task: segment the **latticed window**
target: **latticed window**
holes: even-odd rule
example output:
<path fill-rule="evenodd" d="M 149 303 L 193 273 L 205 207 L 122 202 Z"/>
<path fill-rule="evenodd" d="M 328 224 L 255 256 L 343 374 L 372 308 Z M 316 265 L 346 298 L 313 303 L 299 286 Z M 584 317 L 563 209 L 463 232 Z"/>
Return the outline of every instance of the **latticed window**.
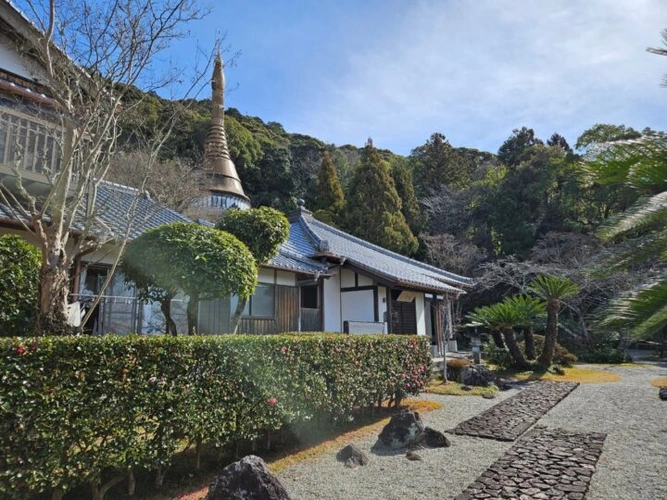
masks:
<path fill-rule="evenodd" d="M 56 139 L 57 130 L 56 126 L 48 126 L 34 119 L 18 114 L 11 114 L 5 110 L 0 115 L 0 164 L 32 172 L 39 173 L 55 172 L 59 170 L 61 158 L 60 149 Z"/>

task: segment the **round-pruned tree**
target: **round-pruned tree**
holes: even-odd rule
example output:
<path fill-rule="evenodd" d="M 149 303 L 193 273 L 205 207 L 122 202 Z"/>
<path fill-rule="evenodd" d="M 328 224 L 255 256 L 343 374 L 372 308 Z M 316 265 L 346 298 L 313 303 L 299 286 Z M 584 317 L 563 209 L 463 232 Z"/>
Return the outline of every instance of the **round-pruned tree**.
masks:
<path fill-rule="evenodd" d="M 226 212 L 216 226 L 219 229 L 227 232 L 235 236 L 247 246 L 258 265 L 264 264 L 277 254 L 279 247 L 289 237 L 289 222 L 283 213 L 271 207 L 260 207 L 252 209 L 244 210 L 233 209 Z M 236 309 L 233 314 L 230 327 L 231 333 L 236 333 L 242 312 L 246 305 L 248 296 L 239 296 Z"/>
<path fill-rule="evenodd" d="M 25 335 L 34 328 L 36 313 L 41 256 L 38 249 L 24 240 L 19 235 L 0 235 L 0 336 Z"/>
<path fill-rule="evenodd" d="M 192 223 L 172 223 L 147 231 L 128 244 L 121 266 L 126 278 L 136 283 L 140 297 L 147 301 L 158 300 L 167 321 L 168 333 L 176 334 L 175 324 L 170 314 L 169 303 L 179 289 L 189 297 L 187 309 L 188 333 L 195 334 L 199 300 L 229 297 L 235 295 L 241 298 L 247 298 L 254 292 L 257 276 L 255 259 L 246 245 L 234 236 L 214 228 Z"/>

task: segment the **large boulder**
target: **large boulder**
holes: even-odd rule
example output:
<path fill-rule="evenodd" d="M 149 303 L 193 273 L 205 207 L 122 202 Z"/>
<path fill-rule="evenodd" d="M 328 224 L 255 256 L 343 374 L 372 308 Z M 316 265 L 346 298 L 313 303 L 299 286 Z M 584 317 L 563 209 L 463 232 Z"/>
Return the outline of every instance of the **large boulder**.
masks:
<path fill-rule="evenodd" d="M 449 447 L 451 444 L 448 438 L 441 432 L 426 426 L 424 434 L 424 445 L 431 448 Z"/>
<path fill-rule="evenodd" d="M 220 475 L 216 477 L 210 486 L 206 500 L 290 500 L 288 493 L 275 476 L 271 474 L 265 463 L 260 457 L 250 455 L 224 468 Z"/>
<path fill-rule="evenodd" d="M 493 374 L 486 366 L 480 365 L 470 365 L 463 368 L 461 374 L 461 383 L 464 385 L 478 387 L 486 387 L 492 384 L 495 378 Z"/>
<path fill-rule="evenodd" d="M 425 427 L 421 420 L 418 412 L 408 411 L 404 411 L 392 416 L 390 421 L 382 430 L 379 436 L 379 440 L 386 446 L 393 449 L 396 449 L 418 445 L 423 441 Z"/>
<path fill-rule="evenodd" d="M 366 466 L 369 462 L 369 458 L 367 454 L 362 451 L 354 444 L 349 444 L 343 448 L 338 452 L 336 456 L 337 460 L 344 462 L 347 467 L 354 468 L 358 466 Z"/>

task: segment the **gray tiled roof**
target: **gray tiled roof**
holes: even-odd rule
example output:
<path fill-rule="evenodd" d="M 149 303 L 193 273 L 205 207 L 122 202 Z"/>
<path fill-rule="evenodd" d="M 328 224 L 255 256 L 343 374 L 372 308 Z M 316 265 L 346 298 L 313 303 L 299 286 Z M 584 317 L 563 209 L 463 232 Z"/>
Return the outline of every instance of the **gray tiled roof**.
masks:
<path fill-rule="evenodd" d="M 106 240 L 123 237 L 129 231 L 129 239 L 135 238 L 147 230 L 169 223 L 178 222 L 192 222 L 188 218 L 170 209 L 161 207 L 146 194 L 140 193 L 137 189 L 108 182 L 101 182 L 96 190 L 95 206 L 93 212 L 91 234 Z M 29 219 L 23 214 L 23 210 L 18 205 L 11 207 L 0 202 L 0 220 L 29 223 Z M 73 231 L 83 231 L 85 218 L 84 209 L 81 209 L 81 216 L 74 221 Z M 85 207 L 87 201 L 81 203 Z M 44 217 L 48 220 L 48 214 Z"/>
<path fill-rule="evenodd" d="M 161 207 L 146 194 L 140 193 L 136 189 L 108 182 L 103 182 L 98 186 L 94 214 L 96 219 L 98 231 L 102 231 L 105 237 L 113 236 L 122 237 L 130 229 L 129 239 L 135 238 L 147 230 L 166 224 L 177 222 L 192 222 L 190 219 L 175 211 L 167 208 Z"/>
<path fill-rule="evenodd" d="M 313 218 L 312 213 L 304 209 L 300 209 L 298 219 L 293 218 L 288 245 L 292 248 L 309 255 L 325 255 L 333 257 L 344 258 L 346 262 L 371 273 L 375 274 L 396 285 L 437 292 L 462 293 L 464 289 L 473 285 L 472 279 L 451 273 L 390 251 L 339 230 Z"/>

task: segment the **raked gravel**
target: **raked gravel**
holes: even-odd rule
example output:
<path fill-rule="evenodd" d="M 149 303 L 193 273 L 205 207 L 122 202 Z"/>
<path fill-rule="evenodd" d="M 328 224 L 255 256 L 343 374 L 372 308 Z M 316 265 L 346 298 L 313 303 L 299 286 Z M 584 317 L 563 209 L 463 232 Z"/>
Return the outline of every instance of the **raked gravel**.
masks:
<path fill-rule="evenodd" d="M 653 378 L 667 376 L 667 365 L 640 368 L 622 367 L 609 369 L 621 375 L 621 381 L 604 384 L 582 384 L 539 420 L 538 424 L 575 431 L 602 432 L 608 435 L 587 496 L 587 500 L 640 499 L 652 500 L 667 499 L 667 403 L 659 400 L 656 389 L 649 384 Z M 417 451 L 423 461 L 407 461 L 404 451 L 393 455 L 377 455 L 370 451 L 378 436 L 372 435 L 353 441 L 370 456 L 370 465 L 351 469 L 336 461 L 334 450 L 290 467 L 277 475 L 294 500 L 366 500 L 445 499 L 455 497 L 511 447 L 513 443 L 450 434 L 451 447 L 443 449 L 422 449 Z M 517 393 L 519 388 L 500 393 L 494 401 L 472 396 L 423 396 L 443 403 L 443 408 L 422 414 L 425 425 L 444 431 Z"/>

